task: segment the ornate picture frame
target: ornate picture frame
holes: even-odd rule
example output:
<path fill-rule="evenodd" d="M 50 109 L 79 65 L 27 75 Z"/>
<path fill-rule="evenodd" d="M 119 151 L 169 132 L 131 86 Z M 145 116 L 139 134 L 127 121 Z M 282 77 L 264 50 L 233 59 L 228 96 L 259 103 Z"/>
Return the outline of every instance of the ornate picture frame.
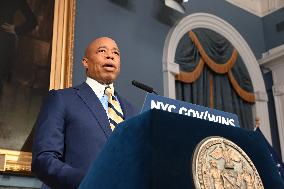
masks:
<path fill-rule="evenodd" d="M 59 89 L 68 87 L 72 86 L 72 78 L 73 58 L 74 36 L 75 16 L 76 4 L 76 0 L 55 0 L 54 9 L 53 31 L 52 42 L 51 62 L 50 75 L 50 81 L 49 90 L 54 89 Z M 31 175 L 31 165 L 32 153 L 28 152 L 18 151 L 0 148 L 0 173 L 10 173 L 20 175 Z"/>

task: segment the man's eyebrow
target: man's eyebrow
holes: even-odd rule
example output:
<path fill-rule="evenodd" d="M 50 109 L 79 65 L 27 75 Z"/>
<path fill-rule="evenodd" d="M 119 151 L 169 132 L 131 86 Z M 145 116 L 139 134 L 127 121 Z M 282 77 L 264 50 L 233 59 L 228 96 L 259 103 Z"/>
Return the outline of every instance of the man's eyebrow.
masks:
<path fill-rule="evenodd" d="M 116 47 L 114 47 L 113 50 L 117 50 L 119 52 L 121 51 Z"/>
<path fill-rule="evenodd" d="M 100 49 L 103 48 L 108 49 L 107 46 L 100 46 L 96 49 Z M 115 47 L 111 50 L 115 50 L 119 52 L 121 51 L 116 47 Z"/>

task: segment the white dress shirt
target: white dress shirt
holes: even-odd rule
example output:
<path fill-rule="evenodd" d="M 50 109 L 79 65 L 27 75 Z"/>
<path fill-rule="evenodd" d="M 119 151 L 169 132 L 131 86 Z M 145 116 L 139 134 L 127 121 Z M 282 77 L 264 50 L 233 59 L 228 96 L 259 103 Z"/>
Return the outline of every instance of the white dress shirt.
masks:
<path fill-rule="evenodd" d="M 104 108 L 108 116 L 108 99 L 107 95 L 104 94 L 104 91 L 107 86 L 109 86 L 114 92 L 114 88 L 113 83 L 108 85 L 102 84 L 93 79 L 89 77 L 87 77 L 86 82 L 91 88 L 94 92 L 100 101 Z M 119 102 L 116 96 L 115 97 L 118 102 Z"/>

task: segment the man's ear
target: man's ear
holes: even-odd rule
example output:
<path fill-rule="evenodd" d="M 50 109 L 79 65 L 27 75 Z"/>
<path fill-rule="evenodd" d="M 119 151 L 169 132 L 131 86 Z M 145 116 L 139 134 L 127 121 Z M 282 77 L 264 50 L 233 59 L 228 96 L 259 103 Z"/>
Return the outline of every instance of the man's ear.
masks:
<path fill-rule="evenodd" d="M 88 66 L 88 59 L 87 58 L 83 58 L 82 61 L 82 63 L 85 69 L 86 68 L 87 70 Z"/>

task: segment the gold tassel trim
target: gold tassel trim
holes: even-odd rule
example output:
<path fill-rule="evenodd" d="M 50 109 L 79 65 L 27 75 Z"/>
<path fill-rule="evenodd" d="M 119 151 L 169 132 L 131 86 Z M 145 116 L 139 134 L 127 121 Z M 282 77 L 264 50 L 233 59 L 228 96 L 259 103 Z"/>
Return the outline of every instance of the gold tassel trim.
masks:
<path fill-rule="evenodd" d="M 201 56 L 198 64 L 195 69 L 191 72 L 188 72 L 180 71 L 180 73 L 175 76 L 175 79 L 182 82 L 190 84 L 191 83 L 197 80 L 200 76 L 203 70 L 204 66 L 204 62 Z"/>
<path fill-rule="evenodd" d="M 249 92 L 241 88 L 242 87 L 238 84 L 231 71 L 228 72 L 228 77 L 234 89 L 239 96 L 244 100 L 248 102 L 253 103 L 255 102 L 255 97 L 254 93 Z"/>

